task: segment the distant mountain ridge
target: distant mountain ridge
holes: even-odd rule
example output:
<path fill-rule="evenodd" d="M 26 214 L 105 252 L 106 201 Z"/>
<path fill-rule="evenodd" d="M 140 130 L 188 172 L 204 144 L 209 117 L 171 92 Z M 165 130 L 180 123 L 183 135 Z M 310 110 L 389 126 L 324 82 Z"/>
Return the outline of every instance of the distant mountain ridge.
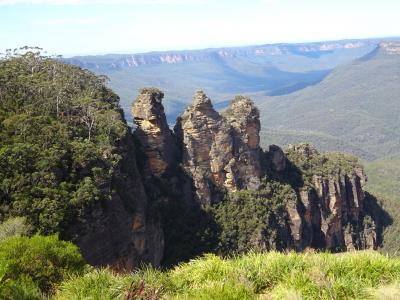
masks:
<path fill-rule="evenodd" d="M 273 130 L 273 136 L 266 132 L 265 139 L 280 144 L 297 143 L 298 135 L 307 135 L 319 146 L 325 150 L 340 150 L 354 153 L 366 159 L 372 159 L 381 158 L 399 153 L 400 137 L 400 118 L 400 88 L 399 84 L 400 76 L 400 42 L 382 42 L 373 51 L 349 64 L 336 68 L 320 83 L 288 95 L 277 97 L 270 97 L 259 100 L 259 104 L 262 115 L 262 124 L 269 132 Z M 337 149 L 338 142 L 327 144 L 326 139 L 342 141 L 342 149 Z"/>
<path fill-rule="evenodd" d="M 256 100 L 262 99 L 266 96 L 276 96 L 289 94 L 320 82 L 331 70 L 340 65 L 346 64 L 371 52 L 381 40 L 376 38 L 365 40 L 349 40 L 311 43 L 259 45 L 240 47 L 230 47 L 198 50 L 154 52 L 138 54 L 115 54 L 88 56 L 79 56 L 63 59 L 68 63 L 75 64 L 99 74 L 106 75 L 111 79 L 109 85 L 121 98 L 121 103 L 128 121 L 131 121 L 129 110 L 133 100 L 138 94 L 138 90 L 144 86 L 152 86 L 162 89 L 166 95 L 164 102 L 168 122 L 172 124 L 176 118 L 192 100 L 192 91 L 200 89 L 205 90 L 219 109 L 225 108 L 235 95 L 242 94 L 249 96 Z"/>
<path fill-rule="evenodd" d="M 235 58 L 242 57 L 249 58 L 269 56 L 279 56 L 293 54 L 313 58 L 318 58 L 324 55 L 332 53 L 334 51 L 346 49 L 357 49 L 377 44 L 375 40 L 350 40 L 348 41 L 322 42 L 312 43 L 290 44 L 270 44 L 255 46 L 232 47 L 220 48 L 214 48 L 199 50 L 166 51 L 132 54 L 110 54 L 98 56 L 76 56 L 65 60 L 68 62 L 92 69 L 104 70 L 130 68 L 144 65 L 161 64 L 175 64 L 187 62 L 198 62 L 212 60 L 222 58 Z"/>

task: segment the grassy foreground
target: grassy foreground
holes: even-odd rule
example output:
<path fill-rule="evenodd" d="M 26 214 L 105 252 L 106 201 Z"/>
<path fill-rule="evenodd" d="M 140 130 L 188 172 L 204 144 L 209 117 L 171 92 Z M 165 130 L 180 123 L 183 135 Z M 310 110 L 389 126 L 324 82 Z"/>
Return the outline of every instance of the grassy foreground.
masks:
<path fill-rule="evenodd" d="M 173 269 L 164 272 L 149 268 L 145 268 L 133 274 L 117 274 L 107 269 L 91 269 L 85 275 L 72 277 L 59 286 L 55 299 L 125 299 L 130 291 L 130 299 L 400 299 L 400 259 L 388 257 L 372 251 L 339 254 L 317 253 L 298 254 L 294 253 L 283 254 L 275 252 L 265 253 L 253 253 L 229 259 L 223 259 L 211 254 L 205 256 L 180 265 Z"/>

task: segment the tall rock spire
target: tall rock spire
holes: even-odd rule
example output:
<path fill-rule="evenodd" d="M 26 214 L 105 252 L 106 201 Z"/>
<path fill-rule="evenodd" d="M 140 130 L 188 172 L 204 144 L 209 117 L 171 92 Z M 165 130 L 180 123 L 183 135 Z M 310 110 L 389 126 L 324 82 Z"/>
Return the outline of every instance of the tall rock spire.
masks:
<path fill-rule="evenodd" d="M 146 88 L 141 90 L 139 95 L 133 105 L 132 109 L 132 113 L 134 120 L 138 127 L 135 132 L 135 136 L 140 140 L 144 152 L 147 158 L 145 166 L 146 174 L 148 176 L 161 176 L 171 165 L 176 164 L 177 158 L 178 157 L 176 143 L 174 136 L 168 126 L 162 103 L 164 95 L 160 90 L 153 88 Z"/>
<path fill-rule="evenodd" d="M 232 102 L 231 106 L 222 116 L 214 110 L 210 100 L 202 91 L 197 91 L 194 97 L 193 105 L 188 107 L 179 119 L 176 128 L 176 133 L 181 139 L 183 150 L 183 164 L 191 174 L 196 188 L 199 201 L 204 204 L 208 204 L 218 200 L 219 196 L 217 191 L 223 188 L 233 191 L 240 189 L 256 189 L 260 184 L 260 179 L 263 174 L 261 163 L 262 152 L 259 146 L 259 135 L 260 127 L 259 114 L 250 98 L 238 97 Z"/>
<path fill-rule="evenodd" d="M 259 144 L 260 142 L 260 127 L 259 112 L 249 97 L 237 96 L 231 103 L 230 107 L 225 111 L 223 113 L 224 118 L 231 127 L 231 134 L 233 142 L 233 160 L 229 164 L 234 167 L 236 176 L 231 176 L 236 180 L 232 184 L 231 189 L 256 189 L 260 186 L 261 178 L 264 174 L 262 163 L 263 155 Z"/>
<path fill-rule="evenodd" d="M 221 124 L 221 117 L 214 109 L 210 100 L 203 91 L 197 91 L 194 96 L 193 101 L 193 105 L 189 106 L 178 119 L 177 123 L 175 127 L 175 132 L 181 142 L 182 150 L 182 162 L 185 167 L 191 174 L 196 189 L 197 199 L 201 204 L 208 204 L 214 201 L 214 184 L 212 180 L 210 165 L 211 158 L 210 155 L 211 148 L 215 140 L 215 136 L 218 132 Z"/>

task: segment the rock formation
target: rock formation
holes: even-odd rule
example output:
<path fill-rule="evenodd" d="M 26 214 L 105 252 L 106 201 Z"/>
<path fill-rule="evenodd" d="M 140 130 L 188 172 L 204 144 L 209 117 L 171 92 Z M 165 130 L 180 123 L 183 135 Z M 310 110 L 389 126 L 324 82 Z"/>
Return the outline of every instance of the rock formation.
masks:
<path fill-rule="evenodd" d="M 219 200 L 219 188 L 225 188 L 229 191 L 234 191 L 242 189 L 257 189 L 260 184 L 260 180 L 263 175 L 263 171 L 261 165 L 262 151 L 259 145 L 259 135 L 260 127 L 259 114 L 253 103 L 249 98 L 237 97 L 222 115 L 215 111 L 210 100 L 201 90 L 195 93 L 193 105 L 188 107 L 178 119 L 175 129 L 175 133 L 182 147 L 182 162 L 184 166 L 190 173 L 193 179 L 198 199 L 203 204 L 210 204 Z"/>
<path fill-rule="evenodd" d="M 263 154 L 259 144 L 260 140 L 259 132 L 261 127 L 259 117 L 259 112 L 252 101 L 247 97 L 237 96 L 232 102 L 229 108 L 223 114 L 226 121 L 231 127 L 231 131 L 233 146 L 233 157 L 228 164 L 231 171 L 229 173 L 233 175 L 231 181 L 225 185 L 229 190 L 250 189 L 258 189 L 260 185 L 260 180 L 264 173 L 262 166 L 262 162 Z"/>
<path fill-rule="evenodd" d="M 132 114 L 135 122 L 138 126 L 135 133 L 140 142 L 147 159 L 145 166 L 147 175 L 161 176 L 170 166 L 176 164 L 178 158 L 175 140 L 168 126 L 162 103 L 162 99 L 164 95 L 160 90 L 152 88 L 142 89 L 139 95 L 133 105 L 132 110 Z"/>
<path fill-rule="evenodd" d="M 391 55 L 399 55 L 400 53 L 400 43 L 398 42 L 381 42 L 378 47 L 379 48 L 383 49 L 385 52 Z"/>
<path fill-rule="evenodd" d="M 270 145 L 269 148 L 268 152 L 270 157 L 270 167 L 273 171 L 277 172 L 281 172 L 285 170 L 287 165 L 287 160 L 285 155 L 282 149 L 279 147 L 275 145 Z"/>
<path fill-rule="evenodd" d="M 92 265 L 101 266 L 109 266 L 117 270 L 132 270 L 144 263 L 159 266 L 163 257 L 164 249 L 164 236 L 160 221 L 157 215 L 148 215 L 148 197 L 144 188 L 142 179 L 136 164 L 135 151 L 131 134 L 127 135 L 119 144 L 119 153 L 123 158 L 120 165 L 115 166 L 113 179 L 109 186 L 104 187 L 113 191 L 110 199 L 97 202 L 87 208 L 73 221 L 67 231 L 68 238 L 72 240 L 79 246 L 86 261 Z"/>
<path fill-rule="evenodd" d="M 287 206 L 295 249 L 302 250 L 308 247 L 323 248 L 333 251 L 341 251 L 358 249 L 373 248 L 377 247 L 375 232 L 364 226 L 365 212 L 363 208 L 365 197 L 363 187 L 366 181 L 365 175 L 361 167 L 354 165 L 349 169 L 347 164 L 346 168 L 325 167 L 330 161 L 320 160 L 321 156 L 313 146 L 302 144 L 297 146 L 293 146 L 288 150 L 299 155 L 304 161 L 316 164 L 316 174 L 312 175 L 310 184 L 298 188 L 298 203 Z M 376 227 L 372 220 L 372 227 Z"/>
<path fill-rule="evenodd" d="M 181 144 L 182 158 L 182 163 L 189 171 L 193 179 L 199 201 L 203 204 L 210 204 L 214 196 L 214 184 L 211 173 L 211 158 L 210 154 L 212 146 L 221 126 L 222 118 L 214 109 L 209 98 L 201 91 L 197 91 L 194 97 L 193 105 L 187 108 L 182 115 L 177 121 L 175 128 L 175 132 Z M 230 152 L 228 148 L 226 152 Z"/>
<path fill-rule="evenodd" d="M 292 195 L 283 214 L 287 224 L 279 224 L 276 235 L 280 241 L 263 240 L 263 232 L 253 233 L 256 239 L 253 243 L 269 249 L 275 242 L 276 248 L 302 250 L 309 248 L 327 249 L 334 251 L 373 248 L 377 247 L 376 224 L 364 208 L 365 196 L 363 188 L 366 179 L 362 169 L 356 162 L 343 156 L 330 158 L 321 154 L 312 146 L 305 144 L 291 146 L 286 153 L 277 146 L 271 145 L 265 155 L 259 145 L 260 139 L 259 135 L 260 129 L 259 112 L 249 98 L 240 96 L 236 97 L 225 111 L 220 114 L 213 107 L 210 99 L 201 90 L 195 93 L 192 105 L 188 107 L 178 119 L 173 132 L 169 129 L 162 104 L 163 93 L 156 89 L 143 89 L 134 104 L 132 111 L 137 128 L 134 134 L 140 142 L 145 158 L 145 186 L 150 193 L 157 194 L 163 203 L 174 203 L 178 197 L 184 198 L 186 204 L 205 207 L 221 201 L 225 191 L 229 193 L 241 190 L 262 190 L 266 180 L 273 180 L 285 188 L 289 185 Z M 151 241 L 161 240 L 160 231 L 156 224 L 146 229 Z M 136 249 L 146 252 L 141 239 L 134 243 Z M 142 228 L 140 215 L 133 228 Z M 171 196 L 165 194 L 165 189 L 169 190 Z"/>

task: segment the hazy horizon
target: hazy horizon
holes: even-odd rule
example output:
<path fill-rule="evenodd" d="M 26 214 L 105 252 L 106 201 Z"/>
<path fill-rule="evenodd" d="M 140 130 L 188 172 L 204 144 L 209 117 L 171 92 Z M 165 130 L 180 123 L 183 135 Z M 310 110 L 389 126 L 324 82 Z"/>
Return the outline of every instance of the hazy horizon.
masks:
<path fill-rule="evenodd" d="M 400 35 L 398 36 L 391 36 L 369 37 L 359 37 L 342 39 L 326 40 L 312 40 L 293 42 L 285 42 L 285 41 L 274 43 L 258 43 L 254 44 L 232 45 L 219 46 L 213 47 L 214 46 L 206 47 L 193 48 L 171 49 L 158 50 L 138 51 L 133 52 L 131 51 L 125 51 L 123 50 L 107 52 L 85 53 L 75 53 L 64 55 L 62 56 L 65 58 L 77 57 L 82 56 L 91 56 L 114 55 L 125 55 L 146 54 L 153 53 L 174 52 L 197 51 L 216 49 L 225 48 L 241 48 L 257 46 L 275 45 L 279 45 L 294 44 L 292 45 L 301 44 L 328 43 L 342 42 L 349 41 L 355 41 L 382 40 L 382 41 L 394 39 L 400 39 Z"/>

